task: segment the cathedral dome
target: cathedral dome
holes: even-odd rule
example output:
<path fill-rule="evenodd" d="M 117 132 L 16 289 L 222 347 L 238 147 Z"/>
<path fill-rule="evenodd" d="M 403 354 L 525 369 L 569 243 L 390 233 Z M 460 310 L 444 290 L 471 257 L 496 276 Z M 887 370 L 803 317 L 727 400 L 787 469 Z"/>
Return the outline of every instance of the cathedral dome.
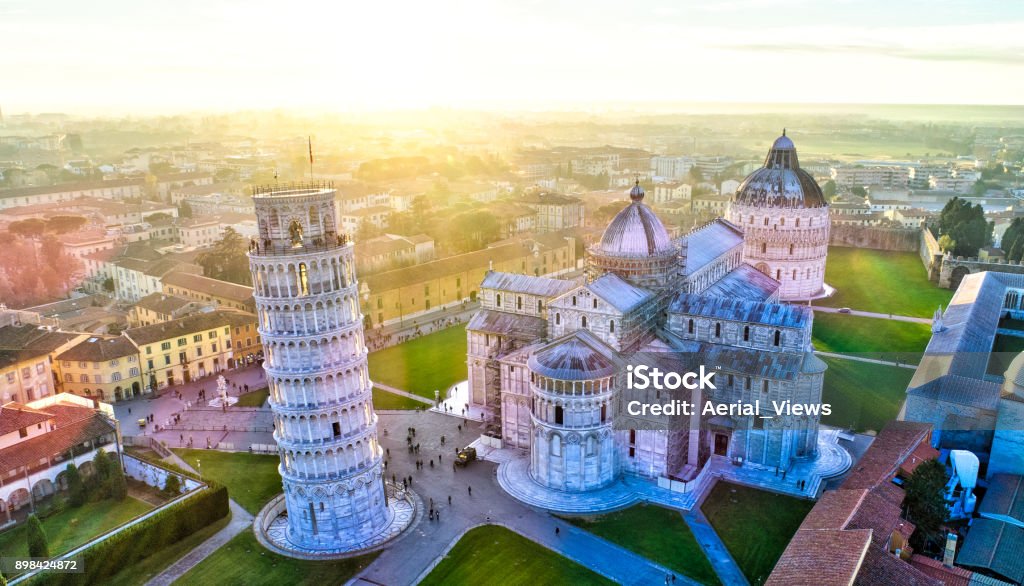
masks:
<path fill-rule="evenodd" d="M 601 253 L 609 256 L 638 257 L 660 256 L 675 253 L 675 247 L 662 222 L 652 210 L 642 202 L 645 194 L 638 181 L 629 193 L 631 203 L 618 213 L 605 230 L 598 247 Z"/>
<path fill-rule="evenodd" d="M 776 139 L 771 148 L 762 167 L 752 173 L 741 183 L 733 199 L 734 203 L 758 207 L 779 208 L 818 208 L 827 206 L 822 190 L 810 174 L 800 168 L 794 143 L 784 133 Z"/>

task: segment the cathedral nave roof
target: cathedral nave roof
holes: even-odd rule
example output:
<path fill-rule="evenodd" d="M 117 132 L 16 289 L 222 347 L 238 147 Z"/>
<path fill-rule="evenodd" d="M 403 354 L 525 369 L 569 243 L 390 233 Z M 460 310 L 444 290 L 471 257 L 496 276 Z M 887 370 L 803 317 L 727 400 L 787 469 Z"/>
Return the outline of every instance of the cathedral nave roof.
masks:
<path fill-rule="evenodd" d="M 495 271 L 488 271 L 481 284 L 481 288 L 497 289 L 505 292 L 518 293 L 548 297 L 554 297 L 573 289 L 577 284 L 573 281 Z"/>
<path fill-rule="evenodd" d="M 473 316 L 467 326 L 468 330 L 511 336 L 524 339 L 535 339 L 543 336 L 546 330 L 546 320 L 537 316 L 522 315 L 484 309 L 480 309 Z"/>
<path fill-rule="evenodd" d="M 704 296 L 729 298 L 763 302 L 773 298 L 777 293 L 781 285 L 779 282 L 746 263 L 742 263 L 700 294 Z"/>
<path fill-rule="evenodd" d="M 735 247 L 743 244 L 743 234 L 735 225 L 725 219 L 717 219 L 698 228 L 683 236 L 681 240 L 685 246 L 686 262 L 684 269 L 684 274 L 691 275 L 708 265 L 720 259 L 722 255 Z"/>
<path fill-rule="evenodd" d="M 669 305 L 669 313 L 692 315 L 716 319 L 791 328 L 801 328 L 806 326 L 811 318 L 812 310 L 806 306 L 774 303 L 770 303 L 720 297 L 710 297 L 699 294 L 677 293 Z"/>
<path fill-rule="evenodd" d="M 637 287 L 629 283 L 614 273 L 606 273 L 585 286 L 590 291 L 624 314 L 652 298 L 654 294 L 645 289 Z"/>

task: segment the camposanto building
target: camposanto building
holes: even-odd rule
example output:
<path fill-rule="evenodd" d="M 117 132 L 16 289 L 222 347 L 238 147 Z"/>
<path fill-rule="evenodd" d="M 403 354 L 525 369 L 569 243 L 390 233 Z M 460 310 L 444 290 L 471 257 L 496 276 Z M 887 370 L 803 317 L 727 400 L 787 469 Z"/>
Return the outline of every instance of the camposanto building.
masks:
<path fill-rule="evenodd" d="M 822 287 L 820 275 L 789 291 L 777 277 L 783 276 L 763 256 L 751 255 L 743 226 L 720 218 L 677 239 L 671 238 L 658 216 L 643 203 L 645 192 L 637 183 L 629 193 L 630 202 L 608 225 L 599 241 L 587 249 L 586 278 L 579 282 L 492 271 L 485 276 L 480 289 L 481 308 L 467 326 L 470 403 L 490 414 L 493 433 L 504 447 L 528 451 L 529 481 L 549 490 L 582 493 L 607 487 L 625 474 L 690 482 L 715 458 L 737 465 L 783 470 L 818 457 L 819 415 L 782 415 L 765 418 L 748 414 L 653 417 L 630 415 L 626 403 L 683 399 L 695 405 L 788 402 L 820 405 L 825 364 L 811 353 L 812 314 L 810 308 L 779 302 Z M 797 167 L 795 148 L 787 137 L 777 139 L 763 169 L 751 175 L 737 194 L 743 214 L 781 227 L 785 218 L 800 243 L 806 227 L 827 240 L 828 216 L 818 185 Z M 698 389 L 673 394 L 665 391 L 625 389 L 627 367 L 641 365 L 682 373 L 704 367 L 715 370 L 715 389 Z M 824 257 L 808 241 L 802 262 L 823 275 Z M 754 188 L 776 195 L 768 198 L 754 197 Z"/>

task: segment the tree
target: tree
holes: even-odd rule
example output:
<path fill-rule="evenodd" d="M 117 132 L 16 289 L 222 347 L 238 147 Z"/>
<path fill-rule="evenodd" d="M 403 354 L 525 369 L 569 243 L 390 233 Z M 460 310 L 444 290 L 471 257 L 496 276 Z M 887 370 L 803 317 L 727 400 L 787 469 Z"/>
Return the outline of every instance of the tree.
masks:
<path fill-rule="evenodd" d="M 695 183 L 699 183 L 703 181 L 704 177 L 702 172 L 698 166 L 692 166 L 689 171 L 689 176 L 691 180 Z"/>
<path fill-rule="evenodd" d="M 94 473 L 91 480 L 94 489 L 97 489 L 101 499 L 109 496 L 107 492 L 109 478 L 110 478 L 113 466 L 108 454 L 105 450 L 99 449 L 93 459 Z"/>
<path fill-rule="evenodd" d="M 29 515 L 26 531 L 26 535 L 29 557 L 38 558 L 50 558 L 49 547 L 47 537 L 41 523 L 36 515 Z"/>
<path fill-rule="evenodd" d="M 107 277 L 103 282 L 102 286 L 105 291 L 112 293 L 115 291 L 115 283 L 113 277 Z"/>
<path fill-rule="evenodd" d="M 116 501 L 122 501 L 128 496 L 127 483 L 123 468 L 117 460 L 113 460 L 110 473 L 110 477 L 108 481 L 107 494 Z"/>
<path fill-rule="evenodd" d="M 165 480 L 163 491 L 167 496 L 178 496 L 181 491 L 181 483 L 179 477 L 175 474 L 168 474 Z"/>
<path fill-rule="evenodd" d="M 1011 222 L 1010 226 L 1005 230 L 1000 242 L 1002 250 L 1007 254 L 1007 259 L 1013 261 L 1021 261 L 1020 256 L 1015 256 L 1013 251 L 1017 249 L 1020 244 L 1024 244 L 1024 218 L 1014 218 Z"/>
<path fill-rule="evenodd" d="M 944 207 L 939 218 L 939 235 L 949 235 L 955 244 L 952 253 L 958 256 L 972 257 L 977 255 L 979 249 L 991 243 L 993 225 L 985 219 L 984 211 L 981 205 L 973 205 L 969 202 L 955 196 Z"/>
<path fill-rule="evenodd" d="M 862 186 L 853 186 L 850 191 L 855 195 L 859 197 L 866 197 L 867 193 L 866 189 Z"/>
<path fill-rule="evenodd" d="M 216 243 L 212 248 L 196 257 L 196 263 L 203 267 L 204 275 L 208 277 L 243 285 L 252 285 L 251 274 L 247 255 L 248 243 L 245 239 L 231 227 L 227 227 L 221 240 Z"/>
<path fill-rule="evenodd" d="M 172 219 L 171 215 L 165 212 L 158 212 L 148 215 L 142 219 L 146 222 L 151 223 L 163 220 L 167 220 Z"/>
<path fill-rule="evenodd" d="M 76 215 L 59 215 L 49 218 L 46 222 L 45 231 L 61 234 L 77 231 L 82 228 L 88 221 L 87 217 Z"/>
<path fill-rule="evenodd" d="M 12 222 L 8 227 L 8 231 L 18 236 L 29 238 L 34 238 L 39 237 L 46 231 L 46 221 L 39 218 L 29 218 L 29 219 Z"/>
<path fill-rule="evenodd" d="M 87 495 L 86 488 L 82 479 L 79 471 L 75 465 L 72 463 L 67 466 L 66 470 L 69 498 L 69 502 L 72 507 L 78 507 L 85 503 Z"/>
<path fill-rule="evenodd" d="M 179 203 L 178 208 L 178 215 L 183 218 L 192 218 L 193 214 L 192 208 L 188 202 L 183 200 Z"/>
<path fill-rule="evenodd" d="M 938 245 L 941 251 L 945 252 L 949 252 L 953 250 L 956 246 L 956 242 L 948 235 L 942 235 L 938 240 Z"/>
<path fill-rule="evenodd" d="M 948 517 L 948 511 L 945 499 L 945 486 L 948 479 L 945 467 L 935 459 L 921 462 L 907 481 L 905 487 L 906 492 L 904 504 L 907 508 L 909 520 L 915 524 L 916 530 L 912 537 L 912 543 L 916 549 L 923 549 L 927 544 L 941 539 L 942 534 L 941 529 Z"/>
<path fill-rule="evenodd" d="M 822 187 L 823 193 L 826 199 L 830 199 L 836 196 L 837 190 L 836 183 L 832 180 L 828 180 Z"/>

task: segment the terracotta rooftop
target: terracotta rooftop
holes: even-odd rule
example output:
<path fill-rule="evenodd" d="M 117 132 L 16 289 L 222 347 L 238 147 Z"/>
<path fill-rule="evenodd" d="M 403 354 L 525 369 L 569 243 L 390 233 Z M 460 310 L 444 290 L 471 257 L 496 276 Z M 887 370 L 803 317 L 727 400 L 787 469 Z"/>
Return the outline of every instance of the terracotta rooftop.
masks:
<path fill-rule="evenodd" d="M 163 285 L 177 287 L 210 295 L 214 297 L 221 297 L 241 302 L 248 302 L 253 296 L 252 287 L 214 279 L 200 275 L 181 272 L 174 272 L 163 278 Z"/>
<path fill-rule="evenodd" d="M 4 435 L 35 424 L 51 419 L 53 415 L 41 410 L 34 409 L 23 404 L 14 402 L 9 402 L 0 407 L 0 435 Z"/>
<path fill-rule="evenodd" d="M 55 456 L 65 453 L 74 446 L 115 431 L 115 426 L 107 417 L 97 410 L 72 404 L 60 403 L 46 407 L 45 413 L 52 414 L 56 428 L 40 436 L 20 442 L 0 451 L 0 475 L 5 475 L 11 471 L 24 466 L 34 467 L 39 464 L 42 458 Z"/>

